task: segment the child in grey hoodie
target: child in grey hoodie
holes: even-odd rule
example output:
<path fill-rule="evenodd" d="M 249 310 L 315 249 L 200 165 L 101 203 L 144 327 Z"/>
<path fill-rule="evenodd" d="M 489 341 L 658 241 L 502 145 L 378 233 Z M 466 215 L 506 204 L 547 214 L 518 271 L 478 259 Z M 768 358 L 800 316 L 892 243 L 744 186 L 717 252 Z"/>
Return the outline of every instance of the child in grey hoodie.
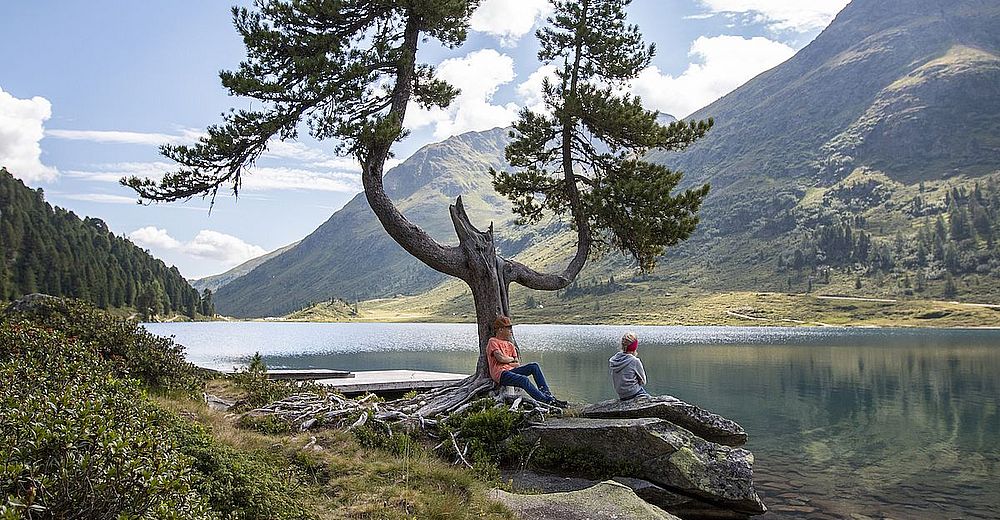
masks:
<path fill-rule="evenodd" d="M 609 359 L 609 370 L 613 385 L 620 399 L 624 401 L 632 399 L 641 395 L 649 395 L 644 388 L 647 380 L 642 363 L 637 354 L 638 344 L 637 336 L 633 333 L 629 332 L 622 337 L 621 350 Z"/>

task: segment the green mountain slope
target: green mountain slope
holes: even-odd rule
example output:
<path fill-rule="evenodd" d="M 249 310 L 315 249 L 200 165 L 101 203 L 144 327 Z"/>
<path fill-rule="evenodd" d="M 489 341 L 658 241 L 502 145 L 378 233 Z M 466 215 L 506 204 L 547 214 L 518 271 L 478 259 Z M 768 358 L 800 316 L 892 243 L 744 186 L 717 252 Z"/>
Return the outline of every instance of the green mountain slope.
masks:
<path fill-rule="evenodd" d="M 245 275 L 261 264 L 285 252 L 297 245 L 298 241 L 247 261 L 221 274 L 209 276 L 191 281 L 191 285 L 200 293 L 206 289 L 213 292 L 232 281 Z"/>
<path fill-rule="evenodd" d="M 694 238 L 670 254 L 663 266 L 688 284 L 711 290 L 847 291 L 873 295 L 921 293 L 925 296 L 1000 297 L 994 284 L 983 280 L 1000 272 L 1000 256 L 995 243 L 999 206 L 994 201 L 1000 156 L 1000 27 L 1000 4 L 974 1 L 910 0 L 888 2 L 855 0 L 811 43 L 792 58 L 694 114 L 692 118 L 716 117 L 716 126 L 705 139 L 681 154 L 654 153 L 653 158 L 686 172 L 688 183 L 711 182 L 714 190 L 704 205 L 702 225 Z M 975 234 L 949 228 L 971 219 L 979 214 L 980 228 Z"/>
<path fill-rule="evenodd" d="M 169 267 L 129 241 L 110 232 L 104 222 L 95 218 L 78 218 L 74 213 L 45 203 L 42 189 L 32 190 L 4 169 L 0 169 L 0 298 L 10 300 L 35 292 L 83 299 L 103 308 L 114 307 L 136 307 L 142 302 L 153 309 L 183 313 L 193 317 L 196 311 L 201 312 L 199 294 L 187 282 L 175 267 Z"/>
<path fill-rule="evenodd" d="M 214 299 L 220 313 L 237 316 L 260 316 L 285 314 L 314 302 L 334 298 L 353 300 L 424 291 L 442 282 L 446 278 L 414 259 L 387 235 L 371 210 L 363 194 L 359 194 L 316 230 L 291 249 L 265 262 L 245 275 L 220 288 Z M 513 219 L 509 204 L 493 192 L 488 168 L 503 166 L 503 149 L 507 142 L 506 129 L 468 133 L 439 143 L 426 146 L 387 173 L 385 178 L 386 192 L 410 221 L 420 226 L 442 243 L 457 243 L 447 206 L 460 194 L 473 222 L 486 227 L 491 221 L 504 228 Z M 537 228 L 519 228 L 507 233 L 499 245 L 503 251 L 513 252 L 529 243 Z"/>

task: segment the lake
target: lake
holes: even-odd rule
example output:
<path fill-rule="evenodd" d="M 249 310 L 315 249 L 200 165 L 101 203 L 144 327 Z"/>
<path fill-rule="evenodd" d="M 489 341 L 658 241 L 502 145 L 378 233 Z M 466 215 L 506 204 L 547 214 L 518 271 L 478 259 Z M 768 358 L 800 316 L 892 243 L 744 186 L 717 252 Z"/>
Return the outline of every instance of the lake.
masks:
<path fill-rule="evenodd" d="M 997 484 L 1000 473 L 1000 330 L 895 329 L 518 325 L 514 330 L 525 361 L 539 361 L 556 395 L 573 402 L 592 402 L 613 397 L 606 365 L 624 331 L 635 331 L 640 338 L 640 355 L 649 377 L 648 391 L 655 394 L 670 394 L 738 421 L 750 434 L 749 448 L 755 455 L 755 483 L 770 512 L 760 518 L 849 518 L 853 515 L 895 519 L 1000 518 L 1000 495 Z M 469 373 L 475 368 L 478 350 L 474 324 L 400 324 L 226 323 L 206 323 L 146 324 L 151 332 L 174 337 L 188 349 L 188 359 L 201 366 L 231 370 L 259 350 L 270 367 L 363 370 L 404 368 Z"/>

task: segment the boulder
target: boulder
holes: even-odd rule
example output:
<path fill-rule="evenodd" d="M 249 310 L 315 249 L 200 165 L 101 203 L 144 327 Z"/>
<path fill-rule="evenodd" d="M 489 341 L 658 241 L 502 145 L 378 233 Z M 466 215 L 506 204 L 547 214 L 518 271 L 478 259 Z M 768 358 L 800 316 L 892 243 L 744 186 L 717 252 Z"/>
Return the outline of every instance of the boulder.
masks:
<path fill-rule="evenodd" d="M 746 520 L 752 515 L 728 509 L 693 498 L 671 492 L 646 480 L 627 477 L 615 477 L 614 480 L 629 487 L 643 500 L 686 520 Z"/>
<path fill-rule="evenodd" d="M 658 418 L 667 420 L 682 427 L 706 440 L 720 444 L 737 447 L 742 446 L 747 442 L 747 433 L 739 424 L 731 420 L 668 395 L 661 396 L 641 396 L 627 401 L 609 400 L 589 405 L 580 410 L 578 416 L 590 418 Z"/>
<path fill-rule="evenodd" d="M 666 420 L 654 418 L 623 419 L 573 418 L 550 419 L 545 422 L 531 425 L 525 432 L 525 437 L 556 453 L 566 453 L 576 457 L 585 457 L 590 465 L 604 465 L 608 471 L 626 476 L 641 478 L 673 492 L 698 499 L 724 508 L 751 515 L 764 513 L 766 509 L 754 489 L 752 479 L 753 456 L 749 451 L 707 441 Z"/>
<path fill-rule="evenodd" d="M 54 304 L 64 301 L 60 298 L 40 293 L 32 293 L 21 297 L 11 302 L 6 308 L 4 314 L 21 313 L 26 313 L 34 311 L 40 307 L 42 307 L 46 304 Z"/>
<path fill-rule="evenodd" d="M 605 481 L 585 489 L 576 491 L 540 494 L 536 495 L 515 494 L 500 490 L 491 491 L 491 497 L 509 508 L 522 518 L 542 518 L 552 520 L 576 520 L 580 519 L 599 520 L 625 519 L 644 520 L 680 520 L 680 519 L 642 500 L 629 487 L 613 481 Z"/>

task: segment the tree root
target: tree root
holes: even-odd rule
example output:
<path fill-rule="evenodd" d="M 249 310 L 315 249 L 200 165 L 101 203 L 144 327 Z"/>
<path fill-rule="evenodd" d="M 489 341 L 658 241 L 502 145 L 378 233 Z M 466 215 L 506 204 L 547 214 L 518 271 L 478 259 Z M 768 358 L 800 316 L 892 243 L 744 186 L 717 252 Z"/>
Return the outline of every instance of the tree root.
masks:
<path fill-rule="evenodd" d="M 495 386 L 492 380 L 481 375 L 473 375 L 457 383 L 432 390 L 414 397 L 383 402 L 371 393 L 357 399 L 350 399 L 334 393 L 323 395 L 312 393 L 295 394 L 247 413 L 252 416 L 274 415 L 286 421 L 302 432 L 319 425 L 350 430 L 361 426 L 370 421 L 388 427 L 389 423 L 401 423 L 418 430 L 436 430 L 441 416 L 462 413 L 470 407 L 474 400 L 489 393 Z M 544 419 L 545 414 L 561 413 L 560 409 L 516 393 L 507 395 L 497 393 L 493 395 L 498 405 L 508 407 L 510 411 Z"/>

